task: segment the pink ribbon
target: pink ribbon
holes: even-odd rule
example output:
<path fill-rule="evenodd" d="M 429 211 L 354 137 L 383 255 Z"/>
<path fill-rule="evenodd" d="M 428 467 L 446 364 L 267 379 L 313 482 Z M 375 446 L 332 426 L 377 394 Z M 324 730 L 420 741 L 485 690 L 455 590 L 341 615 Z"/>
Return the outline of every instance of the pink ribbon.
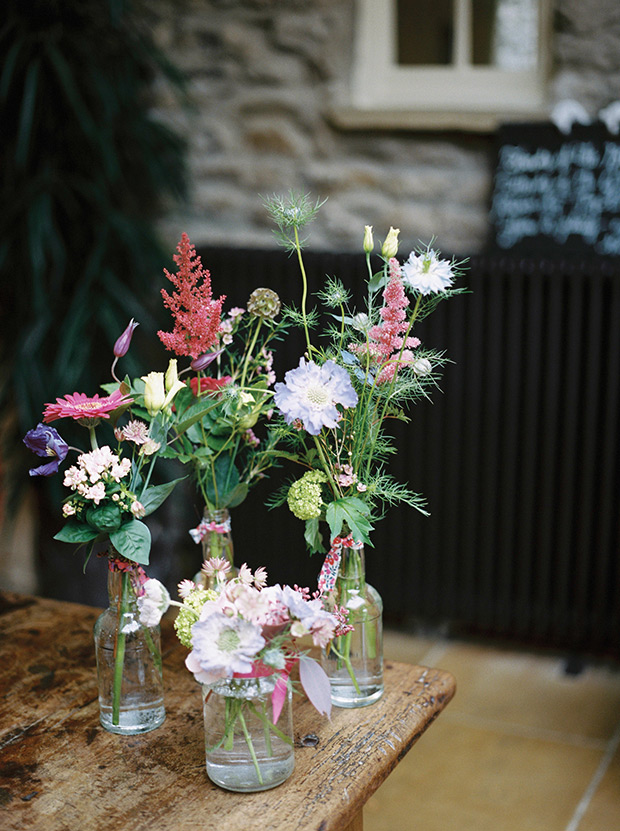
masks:
<path fill-rule="evenodd" d="M 318 588 L 321 593 L 329 592 L 334 589 L 340 566 L 342 550 L 344 548 L 349 548 L 358 549 L 363 547 L 363 543 L 357 542 L 353 539 L 352 532 L 345 537 L 336 537 L 332 540 L 331 547 L 324 560 L 318 579 Z"/>
<path fill-rule="evenodd" d="M 275 725 L 279 719 L 287 693 L 288 685 L 288 679 L 293 668 L 299 659 L 295 656 L 287 660 L 285 667 L 278 675 L 272 695 L 272 723 Z M 274 668 L 266 665 L 259 661 L 255 661 L 251 673 L 233 673 L 233 678 L 256 678 L 270 676 L 274 674 Z"/>
<path fill-rule="evenodd" d="M 202 520 L 195 529 L 190 529 L 189 533 L 196 544 L 199 544 L 209 531 L 221 534 L 228 533 L 231 528 L 230 519 L 223 523 L 218 523 L 214 521 L 208 521 Z"/>

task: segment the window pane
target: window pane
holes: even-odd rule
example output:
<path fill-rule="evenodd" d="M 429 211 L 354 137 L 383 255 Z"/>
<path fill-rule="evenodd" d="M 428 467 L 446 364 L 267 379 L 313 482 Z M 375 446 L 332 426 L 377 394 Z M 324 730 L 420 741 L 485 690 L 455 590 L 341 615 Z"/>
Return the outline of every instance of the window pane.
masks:
<path fill-rule="evenodd" d="M 399 0 L 396 4 L 397 12 L 397 46 L 398 63 L 402 65 L 446 65 L 452 63 L 453 55 L 453 0 Z"/>
<path fill-rule="evenodd" d="M 473 21 L 473 64 L 478 65 L 488 65 L 507 70 L 521 70 L 533 68 L 537 65 L 538 42 L 538 0 L 476 0 L 472 3 Z"/>

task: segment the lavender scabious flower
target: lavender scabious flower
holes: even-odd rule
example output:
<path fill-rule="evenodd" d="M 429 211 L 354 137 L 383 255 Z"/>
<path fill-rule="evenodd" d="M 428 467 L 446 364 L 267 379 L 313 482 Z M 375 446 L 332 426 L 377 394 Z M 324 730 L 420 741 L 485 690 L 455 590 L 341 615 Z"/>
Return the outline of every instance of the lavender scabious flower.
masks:
<path fill-rule="evenodd" d="M 321 367 L 312 361 L 306 362 L 302 356 L 298 368 L 288 371 L 285 375 L 285 380 L 275 385 L 275 404 L 284 416 L 288 425 L 299 419 L 309 434 L 318 435 L 322 427 L 334 428 L 340 417 L 336 404 L 346 407 L 353 407 L 357 404 L 358 398 L 347 371 L 329 359 Z"/>
<path fill-rule="evenodd" d="M 125 356 L 129 349 L 134 329 L 140 324 L 132 318 L 124 331 L 116 341 L 113 349 L 113 353 L 117 359 L 118 358 Z"/>
<path fill-rule="evenodd" d="M 29 470 L 30 476 L 49 476 L 57 472 L 60 464 L 68 454 L 68 447 L 55 428 L 39 423 L 37 427 L 28 431 L 23 440 L 25 445 L 38 456 L 51 459 L 45 464 Z"/>

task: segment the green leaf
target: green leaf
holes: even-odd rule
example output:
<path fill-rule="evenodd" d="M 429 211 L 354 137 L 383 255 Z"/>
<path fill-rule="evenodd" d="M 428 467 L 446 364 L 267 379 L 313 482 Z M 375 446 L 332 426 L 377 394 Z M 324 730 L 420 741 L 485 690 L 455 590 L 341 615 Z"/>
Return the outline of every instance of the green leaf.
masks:
<path fill-rule="evenodd" d="M 108 533 L 119 528 L 122 520 L 121 510 L 117 504 L 88 508 L 86 512 L 86 519 L 89 525 L 98 532 Z"/>
<path fill-rule="evenodd" d="M 110 540 L 112 544 L 121 555 L 127 559 L 142 565 L 148 565 L 151 543 L 151 536 L 150 531 L 146 525 L 138 520 L 133 519 L 110 534 Z"/>
<path fill-rule="evenodd" d="M 247 483 L 240 483 L 230 494 L 225 505 L 221 506 L 231 508 L 236 507 L 244 501 L 249 491 L 249 487 Z"/>
<path fill-rule="evenodd" d="M 220 506 L 224 506 L 228 504 L 228 499 L 232 498 L 232 494 L 240 483 L 240 478 L 239 473 L 234 463 L 234 457 L 230 454 L 223 454 L 217 457 L 212 467 L 212 475 L 208 476 L 205 489 L 208 502 L 213 505 Z"/>
<path fill-rule="evenodd" d="M 326 511 L 326 519 L 330 527 L 331 539 L 341 534 L 342 528 L 346 525 L 353 535 L 355 541 L 371 545 L 369 534 L 373 527 L 367 518 L 370 509 L 362 500 L 356 497 L 346 497 L 329 504 Z"/>
<path fill-rule="evenodd" d="M 217 402 L 211 400 L 206 405 L 203 397 L 198 402 L 187 409 L 183 414 L 183 420 L 174 426 L 178 435 L 183 433 L 192 425 L 199 421 L 217 406 Z"/>
<path fill-rule="evenodd" d="M 172 492 L 177 484 L 187 477 L 182 477 L 169 482 L 149 487 L 142 495 L 140 501 L 145 510 L 145 515 L 149 515 L 163 504 L 163 503 Z"/>
<path fill-rule="evenodd" d="M 71 543 L 85 543 L 96 539 L 100 534 L 84 523 L 81 523 L 74 520 L 69 520 L 65 525 L 54 537 L 55 540 Z"/>
<path fill-rule="evenodd" d="M 315 517 L 307 520 L 306 519 L 305 526 L 304 538 L 311 554 L 324 551 L 322 536 L 320 531 L 319 518 Z"/>
<path fill-rule="evenodd" d="M 375 292 L 387 285 L 388 280 L 388 276 L 383 270 L 374 274 L 368 283 L 368 288 L 370 292 Z"/>

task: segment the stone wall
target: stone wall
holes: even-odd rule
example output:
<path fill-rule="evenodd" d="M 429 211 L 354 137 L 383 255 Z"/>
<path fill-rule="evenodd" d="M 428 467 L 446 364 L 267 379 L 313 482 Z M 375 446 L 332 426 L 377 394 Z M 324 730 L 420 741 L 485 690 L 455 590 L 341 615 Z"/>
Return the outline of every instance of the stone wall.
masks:
<path fill-rule="evenodd" d="M 274 246 L 270 227 L 260 195 L 298 190 L 329 199 L 312 227 L 309 244 L 317 249 L 358 250 L 365 224 L 372 224 L 380 240 L 391 224 L 401 228 L 402 250 L 435 236 L 442 252 L 460 255 L 476 254 L 483 248 L 488 230 L 488 206 L 492 181 L 493 137 L 489 135 L 378 130 L 350 131 L 338 128 L 329 117 L 336 93 L 347 81 L 352 55 L 354 0 L 148 0 L 159 42 L 188 77 L 193 113 L 184 112 L 165 90 L 160 91 L 158 113 L 190 138 L 191 195 L 186 208 L 167 217 L 162 229 L 172 245 L 185 229 L 196 245 Z M 556 62 L 551 95 L 577 98 L 594 112 L 618 95 L 620 40 L 618 0 L 558 0 L 554 39 Z"/>

